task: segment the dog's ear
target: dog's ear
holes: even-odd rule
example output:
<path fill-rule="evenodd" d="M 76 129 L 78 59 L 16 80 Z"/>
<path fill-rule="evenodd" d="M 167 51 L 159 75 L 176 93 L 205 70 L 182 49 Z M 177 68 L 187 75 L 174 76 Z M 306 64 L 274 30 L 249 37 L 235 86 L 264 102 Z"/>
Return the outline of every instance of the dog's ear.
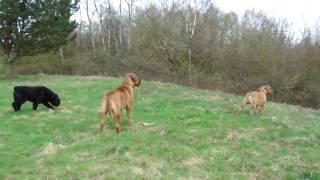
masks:
<path fill-rule="evenodd" d="M 263 85 L 265 86 L 261 86 L 269 93 L 272 93 L 273 91 L 272 87 L 269 85 Z"/>
<path fill-rule="evenodd" d="M 132 73 L 130 73 L 130 77 L 133 82 L 135 86 L 140 86 L 141 82 L 141 78 L 140 80 L 139 78 L 136 74 Z"/>
<path fill-rule="evenodd" d="M 265 85 L 261 87 L 263 87 L 263 88 L 267 89 L 271 89 L 273 88 L 269 85 Z"/>

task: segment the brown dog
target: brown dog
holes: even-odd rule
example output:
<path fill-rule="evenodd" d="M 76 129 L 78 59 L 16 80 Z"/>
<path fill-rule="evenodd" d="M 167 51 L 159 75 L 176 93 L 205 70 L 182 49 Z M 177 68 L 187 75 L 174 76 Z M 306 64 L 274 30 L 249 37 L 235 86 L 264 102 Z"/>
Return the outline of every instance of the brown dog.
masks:
<path fill-rule="evenodd" d="M 113 124 L 112 120 L 115 115 L 117 119 L 116 128 L 117 133 L 120 133 L 121 129 L 121 111 L 124 107 L 126 109 L 127 117 L 127 124 L 129 124 L 131 109 L 132 109 L 134 92 L 134 88 L 139 86 L 141 82 L 141 81 L 136 74 L 132 73 L 128 73 L 124 76 L 122 84 L 116 89 L 105 94 L 105 95 L 102 100 L 101 109 L 101 117 L 100 130 L 103 131 L 105 124 L 106 114 L 109 112 L 111 126 Z"/>
<path fill-rule="evenodd" d="M 265 96 L 269 93 L 272 93 L 273 90 L 272 90 L 271 86 L 267 85 L 265 86 L 263 86 L 254 91 L 249 92 L 246 94 L 244 99 L 241 105 L 241 109 L 240 110 L 247 104 L 250 104 L 252 109 L 251 114 L 257 112 L 257 108 L 259 112 L 262 112 L 264 109 L 264 104 L 267 100 L 267 96 Z"/>

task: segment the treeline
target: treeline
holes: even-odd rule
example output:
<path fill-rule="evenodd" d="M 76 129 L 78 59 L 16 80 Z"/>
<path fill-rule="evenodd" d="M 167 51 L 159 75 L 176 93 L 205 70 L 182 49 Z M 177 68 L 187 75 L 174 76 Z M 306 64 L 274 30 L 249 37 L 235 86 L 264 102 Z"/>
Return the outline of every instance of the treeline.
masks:
<path fill-rule="evenodd" d="M 161 80 L 190 85 L 202 88 L 214 89 L 241 94 L 262 85 L 269 84 L 275 89 L 272 99 L 276 101 L 292 103 L 319 108 L 320 100 L 320 27 L 319 23 L 314 30 L 306 28 L 301 34 L 294 34 L 290 25 L 286 20 L 268 16 L 261 11 L 249 10 L 241 18 L 234 13 L 225 13 L 218 9 L 209 1 L 195 1 L 195 3 L 176 1 L 172 2 L 164 1 L 154 4 L 149 4 L 143 7 L 137 6 L 133 0 L 127 0 L 115 6 L 110 0 L 103 3 L 81 1 L 80 15 L 87 20 L 78 19 L 77 35 L 76 39 L 56 53 L 26 58 L 16 62 L 15 73 L 54 73 L 92 75 L 120 75 L 127 70 L 136 72 L 145 79 Z"/>

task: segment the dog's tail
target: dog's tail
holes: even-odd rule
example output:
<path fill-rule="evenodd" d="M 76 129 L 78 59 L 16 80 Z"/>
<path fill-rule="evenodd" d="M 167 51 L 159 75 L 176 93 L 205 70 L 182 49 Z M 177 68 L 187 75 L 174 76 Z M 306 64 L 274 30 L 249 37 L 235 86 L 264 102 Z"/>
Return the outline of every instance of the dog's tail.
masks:
<path fill-rule="evenodd" d="M 107 105 L 108 107 L 107 102 L 107 96 L 104 96 L 102 99 L 101 107 L 100 112 L 100 113 L 105 112 L 109 111 L 108 110 L 108 109 Z"/>
<path fill-rule="evenodd" d="M 105 95 L 102 99 L 101 107 L 100 111 L 101 119 L 100 126 L 100 130 L 103 131 L 105 124 L 106 119 L 106 115 L 109 109 L 108 105 L 107 96 Z"/>
<path fill-rule="evenodd" d="M 250 94 L 248 97 L 248 94 L 246 94 L 240 106 L 240 109 L 237 111 L 240 112 L 248 102 L 248 100 L 249 102 L 251 98 Z"/>

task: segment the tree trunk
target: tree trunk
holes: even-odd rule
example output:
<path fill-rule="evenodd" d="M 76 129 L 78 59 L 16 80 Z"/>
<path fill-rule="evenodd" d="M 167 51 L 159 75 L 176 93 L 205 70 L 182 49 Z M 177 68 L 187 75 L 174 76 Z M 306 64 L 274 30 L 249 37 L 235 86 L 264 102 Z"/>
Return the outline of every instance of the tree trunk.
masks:
<path fill-rule="evenodd" d="M 189 43 L 188 54 L 189 58 L 188 56 L 188 62 L 189 66 L 188 68 L 189 82 L 191 86 L 193 84 L 192 79 L 192 52 L 190 44 Z"/>
<path fill-rule="evenodd" d="M 108 34 L 108 47 L 110 53 L 111 45 L 111 29 L 109 28 L 111 28 L 109 25 Z"/>
<path fill-rule="evenodd" d="M 117 55 L 119 51 L 119 47 L 116 36 L 116 30 L 114 30 L 113 33 L 114 40 L 115 44 L 115 46 L 117 53 L 116 51 Z"/>
<path fill-rule="evenodd" d="M 59 50 L 61 62 L 62 66 L 64 64 L 64 60 L 63 49 L 62 47 L 59 47 Z"/>
<path fill-rule="evenodd" d="M 5 63 L 5 69 L 4 73 L 7 75 L 12 75 L 13 73 L 13 67 L 12 63 Z"/>
<path fill-rule="evenodd" d="M 83 22 L 82 17 L 82 13 L 81 8 L 79 8 L 80 16 L 79 32 L 78 34 L 80 35 L 78 35 L 79 39 L 78 37 L 79 43 L 78 41 L 80 49 L 82 48 L 82 24 Z"/>
<path fill-rule="evenodd" d="M 186 21 L 186 30 L 188 41 L 188 70 L 189 82 L 191 86 L 193 82 L 192 81 L 192 53 L 191 46 L 193 39 L 196 25 L 197 15 L 196 0 L 195 3 L 194 14 L 192 14 L 193 9 L 191 6 L 189 1 L 188 6 L 185 17 Z M 192 21 L 191 16 L 193 16 L 193 20 Z"/>
<path fill-rule="evenodd" d="M 120 0 L 119 10 L 120 14 L 118 15 L 120 16 L 119 19 L 120 17 L 119 24 L 119 46 L 121 50 L 122 42 L 122 0 Z"/>
<path fill-rule="evenodd" d="M 99 11 L 98 7 L 96 3 L 96 0 L 94 0 L 94 5 L 97 13 L 99 17 L 99 32 L 103 48 L 105 54 L 107 52 L 105 44 L 105 41 L 103 33 L 103 15 L 102 6 L 100 3 L 100 9 Z"/>
<path fill-rule="evenodd" d="M 128 16 L 129 23 L 128 21 L 127 36 L 127 49 L 129 50 L 131 47 L 131 35 L 132 23 L 133 9 L 133 5 L 134 1 L 133 0 L 129 0 L 127 1 L 128 9 L 129 13 L 128 14 L 129 18 Z"/>
<path fill-rule="evenodd" d="M 4 68 L 4 73 L 7 75 L 12 75 L 13 73 L 13 62 L 15 57 L 13 56 L 15 55 L 9 55 L 5 57 L 4 62 L 4 66 L 5 70 Z"/>
<path fill-rule="evenodd" d="M 92 46 L 93 50 L 93 53 L 96 54 L 95 51 L 96 53 L 95 41 L 94 32 L 92 30 L 92 21 L 89 14 L 90 10 L 89 12 L 89 1 L 87 0 L 86 3 L 86 11 L 89 25 L 88 30 L 89 28 L 89 36 L 91 39 Z"/>
<path fill-rule="evenodd" d="M 105 42 L 102 30 L 102 26 L 100 23 L 100 33 L 102 34 L 100 34 L 103 48 L 105 54 L 107 52 L 105 44 Z"/>
<path fill-rule="evenodd" d="M 109 55 L 111 52 L 111 36 L 112 20 L 112 15 L 111 8 L 111 4 L 110 0 L 108 0 L 108 14 L 109 20 L 108 25 L 109 23 L 108 27 L 109 25 L 108 32 L 108 41 Z"/>
<path fill-rule="evenodd" d="M 96 50 L 95 41 L 93 33 L 91 36 L 91 41 L 94 55 L 95 53 L 96 55 Z"/>

